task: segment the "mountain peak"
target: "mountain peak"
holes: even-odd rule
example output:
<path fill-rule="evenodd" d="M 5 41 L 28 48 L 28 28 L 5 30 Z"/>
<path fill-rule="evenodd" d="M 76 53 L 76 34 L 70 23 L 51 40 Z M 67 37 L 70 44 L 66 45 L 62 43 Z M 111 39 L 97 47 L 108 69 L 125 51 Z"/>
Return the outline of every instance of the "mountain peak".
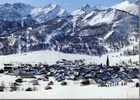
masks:
<path fill-rule="evenodd" d="M 76 16 L 89 13 L 94 9 L 88 4 L 85 5 L 80 8 L 76 10 L 71 13 L 73 15 L 78 15 Z"/>
<path fill-rule="evenodd" d="M 5 4 L 1 4 L 1 6 L 6 7 L 21 8 L 29 7 L 30 6 L 31 8 L 31 5 L 22 3 L 12 3 L 14 4 L 8 3 L 3 3 Z"/>
<path fill-rule="evenodd" d="M 18 8 L 22 8 L 29 7 L 33 7 L 31 5 L 22 3 L 15 3 L 14 2 L 13 7 Z"/>
<path fill-rule="evenodd" d="M 43 7 L 34 8 L 31 13 L 31 14 L 35 19 L 36 17 L 38 22 L 43 22 L 57 17 L 64 16 L 68 14 L 66 11 L 67 10 L 65 10 L 60 6 L 56 4 L 49 4 Z"/>
<path fill-rule="evenodd" d="M 88 13 L 92 11 L 93 8 L 88 4 L 84 5 L 86 6 L 81 7 L 81 10 Z"/>
<path fill-rule="evenodd" d="M 139 9 L 138 11 L 138 4 L 137 4 L 133 2 L 131 2 L 127 0 L 124 1 L 118 4 L 113 6 L 112 8 L 114 8 L 128 12 L 135 15 L 138 15 L 139 11 L 138 13 Z"/>
<path fill-rule="evenodd" d="M 27 4 L 21 3 L 15 3 L 13 4 L 7 3 L 3 4 L 1 4 L 0 7 L 0 16 L 1 14 L 0 19 L 3 20 L 12 21 L 19 20 L 22 18 L 20 17 L 25 17 L 30 14 L 31 11 L 33 7 Z"/>
<path fill-rule="evenodd" d="M 61 8 L 59 5 L 55 4 L 49 4 L 43 7 L 44 8 L 58 8 L 56 7 Z"/>
<path fill-rule="evenodd" d="M 92 7 L 88 4 L 84 5 L 81 9 L 86 10 L 86 9 L 90 9 Z"/>

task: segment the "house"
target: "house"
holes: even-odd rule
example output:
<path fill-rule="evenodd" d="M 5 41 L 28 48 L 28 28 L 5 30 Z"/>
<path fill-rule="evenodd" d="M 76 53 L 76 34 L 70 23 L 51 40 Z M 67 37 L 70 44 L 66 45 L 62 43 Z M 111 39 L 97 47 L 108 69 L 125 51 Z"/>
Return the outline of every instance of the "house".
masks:
<path fill-rule="evenodd" d="M 11 64 L 4 64 L 4 67 L 13 67 L 15 65 Z"/>
<path fill-rule="evenodd" d="M 132 78 L 133 84 L 133 86 L 139 87 L 140 86 L 140 82 L 139 79 L 134 78 L 133 80 Z"/>
<path fill-rule="evenodd" d="M 122 80 L 119 78 L 114 78 L 116 79 L 112 79 L 106 82 L 106 86 L 108 87 L 113 86 L 118 86 L 119 84 Z"/>
<path fill-rule="evenodd" d="M 121 80 L 119 83 L 119 85 L 123 86 L 127 85 L 127 81 L 125 80 Z"/>
<path fill-rule="evenodd" d="M 23 78 L 34 78 L 36 77 L 32 74 L 31 73 L 19 72 L 18 75 L 19 76 Z"/>
<path fill-rule="evenodd" d="M 15 65 L 11 64 L 4 64 L 4 71 L 11 72 L 13 71 L 13 66 Z"/>
<path fill-rule="evenodd" d="M 97 84 L 95 80 L 93 79 L 89 79 L 91 85 L 92 84 Z"/>

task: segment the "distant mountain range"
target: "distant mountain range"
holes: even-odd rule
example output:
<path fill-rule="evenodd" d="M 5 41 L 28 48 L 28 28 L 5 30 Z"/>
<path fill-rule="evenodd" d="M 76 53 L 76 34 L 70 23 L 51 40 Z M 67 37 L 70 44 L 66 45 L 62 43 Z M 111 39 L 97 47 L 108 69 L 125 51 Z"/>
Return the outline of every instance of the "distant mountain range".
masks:
<path fill-rule="evenodd" d="M 69 13 L 58 5 L 49 4 L 49 5 L 42 7 L 33 7 L 33 6 L 21 3 L 10 4 L 6 3 L 7 4 L 0 5 L 0 54 L 3 55 L 32 51 L 42 50 L 46 50 L 46 49 L 58 51 L 66 53 L 76 53 L 92 55 L 102 55 L 108 52 L 113 52 L 125 47 L 133 44 L 130 43 L 130 37 L 135 38 L 134 42 L 137 42 L 136 39 L 138 36 L 138 19 L 139 21 L 137 5 L 130 3 L 126 1 L 116 5 L 110 8 L 101 9 L 87 5 L 76 10 L 71 13 Z"/>

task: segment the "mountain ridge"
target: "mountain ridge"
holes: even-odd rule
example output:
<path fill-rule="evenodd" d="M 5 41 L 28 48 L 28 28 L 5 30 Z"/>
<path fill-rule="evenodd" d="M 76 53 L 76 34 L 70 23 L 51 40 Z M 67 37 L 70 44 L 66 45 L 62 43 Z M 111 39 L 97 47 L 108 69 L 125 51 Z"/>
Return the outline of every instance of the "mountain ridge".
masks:
<path fill-rule="evenodd" d="M 6 20 L 4 19 L 0 21 L 0 26 L 1 38 L 3 37 L 6 39 L 1 39 L 0 43 L 1 43 L 0 55 L 1 54 L 9 54 L 21 52 L 26 52 L 31 51 L 42 50 L 46 49 L 58 51 L 66 53 L 76 53 L 92 55 L 102 55 L 108 52 L 108 48 L 109 48 L 113 51 L 119 50 L 120 49 L 125 46 L 130 45 L 129 38 L 131 34 L 131 32 L 138 32 L 138 16 L 125 11 L 120 10 L 112 8 L 102 9 L 93 8 L 88 5 L 84 7 L 79 8 L 79 11 L 85 11 L 85 12 L 77 15 L 69 14 L 63 9 L 60 6 L 51 4 L 42 8 L 38 8 L 32 7 L 30 6 L 32 10 L 27 14 L 19 20 Z M 32 11 L 34 9 L 40 10 L 34 12 L 34 17 Z M 22 5 L 26 6 L 23 4 L 19 4 L 19 8 Z M 12 6 L 7 4 L 6 6 L 10 7 Z M 136 36 L 131 36 L 136 38 Z M 9 45 L 11 44 L 11 41 L 13 45 Z M 29 10 L 28 8 L 27 6 L 27 10 Z"/>

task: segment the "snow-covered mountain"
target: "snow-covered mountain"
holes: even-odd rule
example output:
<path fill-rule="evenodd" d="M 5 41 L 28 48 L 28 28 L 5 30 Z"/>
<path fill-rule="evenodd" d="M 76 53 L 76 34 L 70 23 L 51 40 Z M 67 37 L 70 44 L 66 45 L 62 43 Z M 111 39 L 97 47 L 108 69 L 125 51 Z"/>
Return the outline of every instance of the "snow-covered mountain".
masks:
<path fill-rule="evenodd" d="M 66 53 L 76 53 L 92 55 L 102 55 L 108 52 L 112 51 L 117 51 L 125 47 L 130 45 L 134 45 L 137 41 L 138 34 L 138 16 L 131 14 L 128 12 L 113 8 L 101 9 L 87 5 L 76 10 L 71 13 L 69 13 L 58 5 L 50 4 L 44 7 L 31 7 L 33 6 L 18 3 L 18 4 L 7 4 L 1 5 L 0 13 L 5 11 L 5 9 L 8 10 L 6 14 L 0 19 L 0 47 L 0 54 L 9 54 L 13 53 L 22 52 L 41 50 L 47 49 L 58 51 Z M 15 11 L 15 5 L 17 6 Z M 18 11 L 22 9 L 22 12 Z M 16 14 L 21 16 L 15 16 Z M 9 17 L 3 17 L 7 15 Z M 12 13 L 14 16 L 11 17 Z"/>
<path fill-rule="evenodd" d="M 132 3 L 129 1 L 125 1 L 123 2 L 122 2 L 119 4 L 113 6 L 113 8 L 114 8 L 128 12 L 135 15 L 139 15 L 139 9 L 138 11 L 139 7 L 139 1 L 135 2 L 136 3 Z"/>
<path fill-rule="evenodd" d="M 44 7 L 38 7 L 33 9 L 31 13 L 31 14 L 38 22 L 42 22 L 53 19 L 53 18 L 66 16 L 69 14 L 65 11 L 67 10 L 62 9 L 59 5 L 51 4 L 48 5 Z"/>
<path fill-rule="evenodd" d="M 32 6 L 21 3 L 17 3 L 13 4 L 5 3 L 7 4 L 0 5 L 0 20 L 10 21 L 21 20 L 21 18 L 26 17 L 28 14 L 29 16 L 29 14 L 33 8 Z"/>
<path fill-rule="evenodd" d="M 86 5 L 72 12 L 71 15 L 76 16 L 84 14 L 91 12 L 91 11 L 97 9 L 92 7 L 88 4 L 86 4 Z"/>
<path fill-rule="evenodd" d="M 26 4 L 20 3 L 16 3 L 12 4 L 6 3 L 7 4 L 0 5 L 0 33 L 1 33 L 0 35 L 5 35 L 18 31 L 16 30 L 21 30 L 21 28 L 26 28 L 34 26 L 36 24 L 42 23 L 55 18 L 57 17 L 61 17 L 68 16 L 68 12 L 67 14 L 66 10 L 62 9 L 59 5 L 51 4 L 48 5 L 43 7 L 34 7 Z"/>

